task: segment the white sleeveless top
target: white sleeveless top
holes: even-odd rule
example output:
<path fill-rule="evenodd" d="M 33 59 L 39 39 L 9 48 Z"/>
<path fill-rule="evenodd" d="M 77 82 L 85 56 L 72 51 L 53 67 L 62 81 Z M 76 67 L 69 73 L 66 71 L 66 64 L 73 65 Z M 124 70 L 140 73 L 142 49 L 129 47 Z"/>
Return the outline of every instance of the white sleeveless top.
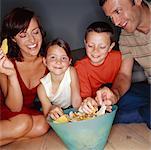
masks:
<path fill-rule="evenodd" d="M 70 83 L 71 85 L 70 67 L 66 70 L 66 71 L 64 75 L 63 79 L 60 84 L 58 89 L 57 90 L 55 94 L 52 93 L 52 87 L 51 74 L 49 73 L 44 77 L 40 80 L 44 87 L 46 92 L 46 94 L 52 104 L 57 105 L 63 108 L 66 108 L 70 106 L 71 104 L 71 88 Z"/>

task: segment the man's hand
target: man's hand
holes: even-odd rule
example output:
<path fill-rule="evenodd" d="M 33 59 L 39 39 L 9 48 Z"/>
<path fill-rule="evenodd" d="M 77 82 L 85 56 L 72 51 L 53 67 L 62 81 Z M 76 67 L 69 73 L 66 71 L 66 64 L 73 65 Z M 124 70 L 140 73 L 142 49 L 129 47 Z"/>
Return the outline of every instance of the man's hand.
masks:
<path fill-rule="evenodd" d="M 113 104 L 117 103 L 118 99 L 117 94 L 116 96 L 114 92 L 113 94 L 113 91 L 107 87 L 104 87 L 100 89 L 96 92 L 96 98 L 95 99 L 99 105 L 102 105 L 103 103 L 107 106 L 113 105 Z"/>

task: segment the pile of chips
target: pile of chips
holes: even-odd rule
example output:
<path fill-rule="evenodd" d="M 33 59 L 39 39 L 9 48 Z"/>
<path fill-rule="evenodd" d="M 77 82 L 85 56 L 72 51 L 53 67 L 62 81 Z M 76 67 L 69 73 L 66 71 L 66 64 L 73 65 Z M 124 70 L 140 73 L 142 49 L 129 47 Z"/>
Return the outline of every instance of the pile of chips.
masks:
<path fill-rule="evenodd" d="M 93 112 L 89 114 L 79 111 L 76 112 L 70 111 L 69 114 L 65 114 L 60 117 L 52 122 L 56 123 L 60 123 L 71 122 L 75 122 L 83 120 L 89 120 L 94 118 L 98 116 L 104 115 L 105 113 L 106 107 L 107 106 L 103 105 L 102 106 L 99 110 L 95 109 L 94 110 Z"/>

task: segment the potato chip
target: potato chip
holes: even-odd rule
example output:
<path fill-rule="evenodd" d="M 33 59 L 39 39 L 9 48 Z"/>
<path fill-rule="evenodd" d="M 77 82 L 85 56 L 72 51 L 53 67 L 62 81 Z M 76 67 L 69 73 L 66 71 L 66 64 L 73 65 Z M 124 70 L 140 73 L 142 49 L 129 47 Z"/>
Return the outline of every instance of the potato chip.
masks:
<path fill-rule="evenodd" d="M 94 118 L 98 116 L 104 115 L 105 113 L 106 107 L 107 106 L 103 105 L 102 106 L 99 111 L 97 107 L 96 109 L 95 106 L 92 112 L 93 113 L 86 114 L 88 113 L 80 112 L 83 110 L 79 111 L 79 110 L 76 112 L 70 111 L 69 114 L 65 114 L 52 122 L 56 123 L 60 123 L 71 122 L 75 122 L 83 120 L 89 120 Z"/>
<path fill-rule="evenodd" d="M 69 122 L 69 120 L 67 116 L 68 115 L 63 114 L 65 115 L 63 115 L 54 121 L 52 122 L 57 123 L 62 123 Z"/>
<path fill-rule="evenodd" d="M 8 52 L 8 42 L 6 38 L 2 41 L 2 43 L 1 48 L 4 54 L 7 54 Z"/>

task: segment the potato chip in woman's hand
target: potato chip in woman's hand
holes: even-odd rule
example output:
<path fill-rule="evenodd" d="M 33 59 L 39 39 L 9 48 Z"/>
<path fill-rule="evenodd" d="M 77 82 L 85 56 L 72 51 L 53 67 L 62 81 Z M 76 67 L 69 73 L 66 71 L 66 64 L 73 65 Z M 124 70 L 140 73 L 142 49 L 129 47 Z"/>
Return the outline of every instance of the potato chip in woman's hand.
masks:
<path fill-rule="evenodd" d="M 6 37 L 2 42 L 1 48 L 4 54 L 7 54 L 8 52 L 8 45 Z"/>

